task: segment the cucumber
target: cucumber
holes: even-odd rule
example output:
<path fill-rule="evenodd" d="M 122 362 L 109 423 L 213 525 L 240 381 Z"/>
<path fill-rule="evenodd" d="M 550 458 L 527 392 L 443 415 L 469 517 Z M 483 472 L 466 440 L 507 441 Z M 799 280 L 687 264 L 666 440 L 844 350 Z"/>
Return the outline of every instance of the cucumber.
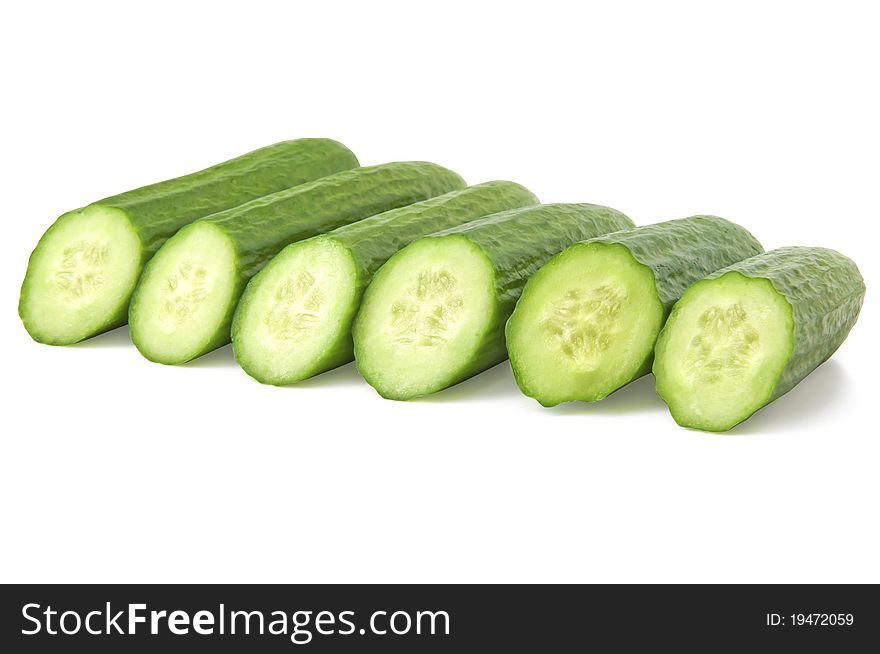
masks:
<path fill-rule="evenodd" d="M 715 216 L 696 216 L 618 232 L 573 245 L 551 261 L 529 281 L 507 326 L 507 341 L 512 370 L 522 392 L 547 407 L 570 401 L 597 401 L 649 371 L 655 342 L 671 307 L 690 284 L 716 270 L 761 252 L 763 247 L 744 228 Z"/>
<path fill-rule="evenodd" d="M 116 195 L 62 215 L 44 234 L 30 258 L 20 296 L 19 313 L 25 327 L 34 340 L 48 344 L 62 345 L 75 343 L 124 324 L 131 294 L 146 262 L 166 239 L 182 227 L 203 216 L 233 207 L 274 192 L 357 166 L 358 160 L 344 145 L 328 139 L 301 139 L 272 145 L 198 172 Z"/>
<path fill-rule="evenodd" d="M 416 240 L 391 258 L 380 268 L 366 292 L 353 329 L 355 358 L 361 374 L 384 398 L 406 400 L 442 390 L 493 366 L 506 358 L 503 328 L 527 278 L 555 254 L 576 241 L 633 226 L 631 220 L 613 209 L 587 204 L 555 204 L 506 211 Z"/>
<path fill-rule="evenodd" d="M 654 370 L 657 390 L 680 425 L 707 431 L 727 431 L 794 387 L 839 348 L 857 320 L 865 295 L 865 283 L 855 263 L 836 251 L 817 247 L 785 247 L 762 254 L 722 269 L 690 287 L 676 304 L 657 342 Z"/>
<path fill-rule="evenodd" d="M 474 186 L 380 214 L 340 228 L 326 234 L 289 245 L 250 281 L 237 308 L 232 327 L 232 342 L 236 359 L 247 373 L 262 383 L 281 385 L 293 383 L 326 371 L 353 360 L 351 327 L 364 290 L 375 272 L 390 256 L 414 239 L 500 211 L 537 204 L 538 200 L 530 191 L 512 182 L 496 181 Z"/>
<path fill-rule="evenodd" d="M 189 361 L 229 342 L 232 315 L 247 281 L 286 245 L 396 207 L 403 206 L 463 187 L 465 182 L 456 174 L 435 164 L 423 162 L 398 162 L 345 171 L 261 198 L 235 208 L 203 218 L 182 229 L 165 243 L 146 267 L 132 297 L 129 318 L 132 340 L 145 357 L 158 363 L 175 364 Z"/>

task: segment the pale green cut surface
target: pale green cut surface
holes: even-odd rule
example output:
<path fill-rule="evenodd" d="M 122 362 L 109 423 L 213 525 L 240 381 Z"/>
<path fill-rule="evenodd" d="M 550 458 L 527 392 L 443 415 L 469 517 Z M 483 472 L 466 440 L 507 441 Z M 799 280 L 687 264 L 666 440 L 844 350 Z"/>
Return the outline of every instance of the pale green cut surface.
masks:
<path fill-rule="evenodd" d="M 355 352 L 359 371 L 382 396 L 391 399 L 411 399 L 446 387 L 476 355 L 495 310 L 494 269 L 481 249 L 462 235 L 424 238 L 406 247 L 388 261 L 379 271 L 368 288 L 354 328 Z"/>
<path fill-rule="evenodd" d="M 565 402 L 600 400 L 635 378 L 646 365 L 663 321 L 664 313 L 651 269 L 637 262 L 626 247 L 613 243 L 594 242 L 573 245 L 546 264 L 527 284 L 507 327 L 507 345 L 512 367 L 518 383 L 523 392 L 547 407 Z"/>
<path fill-rule="evenodd" d="M 720 277 L 699 282 L 690 288 L 677 304 L 658 342 L 654 367 L 658 392 L 667 404 L 675 420 L 681 425 L 709 431 L 725 431 L 742 421 L 772 399 L 776 382 L 794 350 L 794 327 L 791 307 L 768 279 L 747 277 L 737 272 L 729 272 Z"/>
<path fill-rule="evenodd" d="M 139 271 L 143 254 L 140 239 L 124 212 L 114 208 L 92 205 L 64 215 L 45 233 L 31 258 L 22 288 L 20 304 L 20 314 L 29 333 L 40 342 L 59 345 L 75 343 L 99 331 L 125 323 L 126 308 Z"/>
<path fill-rule="evenodd" d="M 355 262 L 348 249 L 333 239 L 318 237 L 289 246 L 271 261 L 249 284 L 240 302 L 233 329 L 233 343 L 236 359 L 247 373 L 264 383 L 280 385 L 302 380 L 322 369 L 324 354 L 340 340 L 347 339 L 357 302 L 357 271 Z"/>
<path fill-rule="evenodd" d="M 230 238 L 220 229 L 208 222 L 198 222 L 184 228 L 168 241 L 149 262 L 134 294 L 129 319 L 133 343 L 146 358 L 159 363 L 174 364 L 187 361 L 217 338 L 217 330 L 236 298 L 239 284 L 234 246 Z"/>

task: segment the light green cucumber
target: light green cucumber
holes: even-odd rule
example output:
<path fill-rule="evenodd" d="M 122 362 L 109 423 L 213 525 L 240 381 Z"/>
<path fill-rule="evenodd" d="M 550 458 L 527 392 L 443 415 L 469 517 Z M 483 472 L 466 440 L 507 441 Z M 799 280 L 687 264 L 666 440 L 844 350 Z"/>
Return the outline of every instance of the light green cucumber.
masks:
<path fill-rule="evenodd" d="M 145 357 L 158 363 L 175 364 L 189 361 L 229 342 L 233 312 L 248 280 L 285 246 L 376 214 L 465 187 L 463 180 L 453 172 L 428 162 L 398 162 L 345 171 L 261 198 L 235 208 L 203 218 L 184 228 L 166 242 L 146 267 L 133 295 L 129 315 L 132 340 Z"/>
<path fill-rule="evenodd" d="M 715 216 L 696 216 L 613 233 L 573 245 L 551 260 L 528 282 L 507 326 L 507 346 L 514 376 L 522 392 L 548 407 L 574 400 L 597 401 L 650 371 L 654 344 L 671 307 L 690 284 L 716 270 L 761 252 L 763 248 L 746 229 Z"/>
<path fill-rule="evenodd" d="M 278 385 L 290 384 L 326 371 L 353 360 L 351 327 L 364 290 L 377 269 L 395 252 L 417 238 L 501 211 L 539 203 L 537 198 L 525 188 L 512 182 L 496 181 L 470 187 L 380 214 L 340 228 L 326 234 L 289 245 L 250 281 L 237 308 L 232 327 L 232 341 L 236 359 L 247 373 L 261 382 Z"/>
<path fill-rule="evenodd" d="M 676 304 L 657 342 L 654 369 L 657 390 L 680 425 L 707 431 L 726 431 L 751 416 L 756 411 L 789 391 L 838 349 L 857 320 L 865 294 L 865 284 L 855 263 L 836 251 L 815 247 L 786 247 L 767 252 L 725 268 L 690 287 Z"/>
<path fill-rule="evenodd" d="M 182 227 L 201 217 L 236 206 L 271 193 L 357 166 L 358 160 L 344 145 L 328 139 L 301 139 L 272 145 L 198 172 L 116 195 L 62 215 L 44 234 L 30 258 L 20 296 L 19 313 L 26 329 L 37 342 L 59 345 L 71 344 L 124 324 L 132 291 L 145 264 L 165 240 Z"/>
<path fill-rule="evenodd" d="M 359 371 L 384 398 L 406 400 L 439 391 L 492 367 L 505 359 L 504 326 L 528 277 L 550 258 L 574 242 L 632 226 L 630 219 L 613 209 L 587 204 L 553 204 L 505 211 L 415 241 L 390 258 L 378 271 L 366 292 L 354 326 L 354 350 Z"/>

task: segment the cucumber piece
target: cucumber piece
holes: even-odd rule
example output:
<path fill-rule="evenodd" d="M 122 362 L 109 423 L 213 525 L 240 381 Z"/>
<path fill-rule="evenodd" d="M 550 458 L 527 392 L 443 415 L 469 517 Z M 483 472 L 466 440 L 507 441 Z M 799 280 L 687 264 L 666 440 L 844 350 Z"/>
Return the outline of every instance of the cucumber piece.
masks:
<path fill-rule="evenodd" d="M 435 164 L 423 162 L 398 162 L 345 171 L 261 198 L 235 208 L 203 218 L 184 228 L 167 241 L 146 267 L 132 297 L 129 318 L 132 340 L 142 354 L 152 361 L 168 364 L 183 363 L 228 343 L 233 312 L 248 280 L 285 246 L 396 207 L 403 206 L 463 187 L 465 182 L 456 174 Z"/>
<path fill-rule="evenodd" d="M 31 256 L 20 294 L 19 313 L 25 327 L 34 340 L 48 344 L 62 345 L 75 343 L 124 324 L 131 294 L 144 265 L 164 241 L 182 227 L 201 217 L 236 206 L 271 193 L 357 166 L 357 159 L 344 145 L 328 139 L 301 139 L 272 145 L 195 173 L 116 195 L 62 215 L 44 234 Z"/>
<path fill-rule="evenodd" d="M 618 232 L 573 245 L 553 259 L 528 282 L 506 329 L 511 368 L 522 392 L 547 407 L 570 401 L 596 401 L 649 372 L 655 342 L 672 305 L 690 284 L 716 270 L 763 251 L 761 245 L 744 228 L 715 216 L 696 216 Z"/>
<path fill-rule="evenodd" d="M 496 181 L 474 186 L 380 214 L 310 239 L 289 245 L 250 281 L 237 308 L 232 327 L 232 342 L 236 359 L 247 373 L 262 383 L 281 385 L 293 383 L 326 371 L 353 360 L 352 323 L 364 291 L 376 270 L 395 252 L 417 238 L 500 211 L 537 204 L 538 200 L 530 191 L 512 182 Z"/>
<path fill-rule="evenodd" d="M 503 329 L 527 278 L 551 257 L 575 241 L 633 226 L 627 217 L 613 209 L 587 204 L 558 204 L 509 210 L 419 239 L 397 253 L 380 268 L 367 290 L 353 330 L 355 356 L 360 373 L 382 396 L 391 399 L 411 399 L 447 388 L 499 363 L 506 358 Z"/>
<path fill-rule="evenodd" d="M 814 247 L 785 247 L 762 254 L 723 269 L 690 287 L 677 302 L 657 342 L 654 370 L 657 390 L 679 425 L 707 431 L 727 431 L 794 387 L 838 349 L 857 320 L 865 296 L 865 284 L 854 261 L 833 250 Z"/>

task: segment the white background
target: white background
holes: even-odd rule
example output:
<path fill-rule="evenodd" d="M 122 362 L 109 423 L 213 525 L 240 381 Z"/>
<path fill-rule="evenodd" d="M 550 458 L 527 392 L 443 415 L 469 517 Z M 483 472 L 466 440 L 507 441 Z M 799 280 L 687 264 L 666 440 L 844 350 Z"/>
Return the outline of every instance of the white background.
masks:
<path fill-rule="evenodd" d="M 877 380 L 880 124 L 878 18 L 869 2 L 483 3 L 438 3 L 149 3 L 6 3 L 0 21 L 3 229 L 0 283 L 3 401 L 0 464 L 0 580 L 120 582 L 880 582 Z M 700 213 L 719 214 L 749 227 L 768 248 L 792 244 L 832 246 L 858 261 L 870 291 L 860 321 L 837 355 L 792 392 L 725 437 L 678 429 L 645 378 L 599 404 L 543 409 L 517 391 L 506 364 L 433 398 L 404 404 L 381 400 L 349 366 L 293 388 L 262 387 L 236 367 L 228 347 L 184 367 L 162 367 L 140 358 L 123 329 L 72 348 L 33 344 L 15 315 L 19 287 L 32 246 L 57 214 L 101 197 L 195 170 L 270 143 L 303 136 L 330 136 L 350 146 L 365 164 L 423 158 L 451 167 L 472 183 L 496 179 L 521 181 L 546 201 L 587 201 L 614 206 L 642 224 Z"/>

